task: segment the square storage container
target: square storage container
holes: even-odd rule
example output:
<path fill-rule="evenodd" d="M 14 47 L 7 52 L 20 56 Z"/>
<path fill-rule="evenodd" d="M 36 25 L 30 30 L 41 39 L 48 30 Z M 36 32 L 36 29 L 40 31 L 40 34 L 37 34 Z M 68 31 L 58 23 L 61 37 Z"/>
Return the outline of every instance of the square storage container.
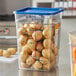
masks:
<path fill-rule="evenodd" d="M 29 70 L 33 70 L 46 71 L 51 69 L 56 66 L 56 65 L 58 62 L 58 56 L 60 41 L 60 28 L 62 16 L 62 13 L 60 13 L 64 10 L 60 8 L 38 8 L 29 7 L 25 8 L 14 11 L 15 17 L 17 36 L 18 49 L 19 53 L 19 68 L 22 69 Z"/>

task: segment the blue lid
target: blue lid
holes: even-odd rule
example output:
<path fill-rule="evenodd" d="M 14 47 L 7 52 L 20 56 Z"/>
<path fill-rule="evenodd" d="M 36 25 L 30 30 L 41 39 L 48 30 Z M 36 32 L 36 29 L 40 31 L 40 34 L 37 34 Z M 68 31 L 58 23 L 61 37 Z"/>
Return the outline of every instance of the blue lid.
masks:
<path fill-rule="evenodd" d="M 65 10 L 61 9 L 62 8 L 40 8 L 30 7 L 26 7 L 28 8 L 24 8 L 14 11 L 15 14 L 27 14 L 40 15 L 54 15 L 59 13 Z"/>

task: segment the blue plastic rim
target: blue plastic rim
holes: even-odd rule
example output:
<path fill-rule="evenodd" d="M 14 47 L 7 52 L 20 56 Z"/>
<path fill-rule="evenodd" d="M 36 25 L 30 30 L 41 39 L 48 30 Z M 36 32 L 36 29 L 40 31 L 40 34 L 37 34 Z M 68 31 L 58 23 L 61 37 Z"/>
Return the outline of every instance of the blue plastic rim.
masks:
<path fill-rule="evenodd" d="M 64 9 L 60 8 L 38 8 L 32 7 L 28 7 L 26 8 L 19 9 L 15 11 L 14 10 L 14 14 L 26 14 L 39 15 L 54 15 L 64 11 Z"/>

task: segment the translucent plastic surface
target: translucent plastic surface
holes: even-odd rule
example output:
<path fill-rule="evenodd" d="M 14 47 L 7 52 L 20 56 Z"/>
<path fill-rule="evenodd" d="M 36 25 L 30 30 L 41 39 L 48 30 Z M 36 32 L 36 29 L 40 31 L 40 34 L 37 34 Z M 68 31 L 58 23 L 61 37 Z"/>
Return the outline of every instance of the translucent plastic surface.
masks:
<path fill-rule="evenodd" d="M 49 70 L 54 67 L 55 67 L 58 62 L 58 55 L 60 39 L 60 33 L 61 17 L 61 12 L 60 14 L 52 15 L 54 16 L 50 15 L 51 16 L 45 15 L 31 15 L 19 14 L 15 14 L 16 25 L 17 29 L 17 40 L 18 44 L 19 58 L 19 67 L 20 69 L 33 70 L 41 70 L 41 71 L 45 70 Z"/>

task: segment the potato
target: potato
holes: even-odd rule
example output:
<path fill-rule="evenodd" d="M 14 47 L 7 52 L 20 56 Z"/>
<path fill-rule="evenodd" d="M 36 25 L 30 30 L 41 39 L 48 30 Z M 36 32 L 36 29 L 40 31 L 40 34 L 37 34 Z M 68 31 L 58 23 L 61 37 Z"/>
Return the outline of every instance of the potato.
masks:
<path fill-rule="evenodd" d="M 20 45 L 23 46 L 27 43 L 27 36 L 20 36 L 19 40 L 18 40 Z"/>
<path fill-rule="evenodd" d="M 51 62 L 54 58 L 55 60 L 55 56 L 51 49 L 43 49 L 42 52 L 42 56 L 51 60 Z"/>
<path fill-rule="evenodd" d="M 3 51 L 4 50 L 0 49 L 0 56 L 3 56 Z"/>
<path fill-rule="evenodd" d="M 5 50 L 3 50 L 3 56 L 7 58 L 10 58 L 11 57 L 11 53 Z"/>
<path fill-rule="evenodd" d="M 30 24 L 26 23 L 24 24 L 24 28 L 28 28 L 30 26 L 28 25 Z"/>
<path fill-rule="evenodd" d="M 35 45 L 35 41 L 32 39 L 28 39 L 27 44 L 34 45 Z"/>
<path fill-rule="evenodd" d="M 33 32 L 32 36 L 35 41 L 38 41 L 42 39 L 42 32 L 40 31 L 37 31 Z"/>
<path fill-rule="evenodd" d="M 35 48 L 35 46 L 28 44 L 29 47 L 33 52 Z"/>
<path fill-rule="evenodd" d="M 26 53 L 30 55 L 32 54 L 32 50 L 30 49 L 29 45 L 26 44 L 24 47 L 23 45 L 22 52 Z"/>
<path fill-rule="evenodd" d="M 35 41 L 32 39 L 28 39 L 27 43 L 31 50 L 34 50 L 35 48 Z"/>
<path fill-rule="evenodd" d="M 56 59 L 55 59 L 51 62 L 50 63 L 50 68 L 53 68 L 56 64 Z"/>
<path fill-rule="evenodd" d="M 37 70 L 41 69 L 42 68 L 42 64 L 38 61 L 37 61 L 33 64 L 33 68 Z"/>
<path fill-rule="evenodd" d="M 9 48 L 6 50 L 11 53 L 11 55 L 17 54 L 15 53 L 17 52 L 16 48 Z"/>
<path fill-rule="evenodd" d="M 42 42 L 38 42 L 36 46 L 36 48 L 38 51 L 42 51 L 43 47 L 44 49 Z"/>
<path fill-rule="evenodd" d="M 32 36 L 28 36 L 28 39 L 33 39 Z"/>
<path fill-rule="evenodd" d="M 30 27 L 29 27 L 25 30 L 27 30 L 27 34 L 29 35 L 33 35 L 32 34 L 34 31 L 34 29 Z"/>
<path fill-rule="evenodd" d="M 42 29 L 43 25 L 41 25 L 35 22 L 34 21 L 31 25 L 30 23 L 30 27 L 34 28 L 32 29 L 37 29 L 38 30 Z"/>
<path fill-rule="evenodd" d="M 20 62 L 24 62 L 25 63 L 27 58 L 28 58 L 29 55 L 27 53 L 21 52 L 19 58 Z"/>
<path fill-rule="evenodd" d="M 43 49 L 42 52 L 42 56 L 49 59 L 50 57 L 51 50 L 49 49 Z"/>
<path fill-rule="evenodd" d="M 43 42 L 44 48 L 49 49 L 50 49 L 51 44 L 51 40 L 49 39 L 45 39 Z"/>
<path fill-rule="evenodd" d="M 50 61 L 52 61 L 56 59 L 56 57 L 54 53 L 52 51 L 50 54 Z"/>
<path fill-rule="evenodd" d="M 45 38 L 51 38 L 51 28 L 50 27 L 46 27 L 43 31 L 43 33 L 42 33 Z"/>
<path fill-rule="evenodd" d="M 36 58 L 34 59 L 39 59 L 41 57 L 41 53 L 38 51 L 33 51 L 32 53 L 32 57 Z"/>
<path fill-rule="evenodd" d="M 40 57 L 39 61 L 43 64 L 48 64 L 49 63 L 49 59 L 42 57 Z"/>
<path fill-rule="evenodd" d="M 56 49 L 55 48 L 54 43 L 52 41 L 51 46 L 52 50 Z"/>
<path fill-rule="evenodd" d="M 33 57 L 29 56 L 26 61 L 26 65 L 27 64 L 31 66 L 33 63 L 34 65 L 35 59 Z"/>
<path fill-rule="evenodd" d="M 43 70 L 50 70 L 50 63 L 43 65 Z"/>
<path fill-rule="evenodd" d="M 27 32 L 26 28 L 22 28 L 24 27 L 18 29 L 18 33 L 19 37 L 21 35 L 26 35 L 27 33 Z"/>
<path fill-rule="evenodd" d="M 58 47 L 55 47 L 54 52 L 55 56 L 59 55 L 58 54 Z"/>
<path fill-rule="evenodd" d="M 47 64 L 43 65 L 43 69 L 45 70 L 49 70 L 53 68 L 55 66 L 56 62 L 56 60 L 53 60 L 53 61 Z"/>
<path fill-rule="evenodd" d="M 21 62 L 21 67 L 24 68 L 30 68 L 30 65 L 27 64 L 23 62 Z"/>

